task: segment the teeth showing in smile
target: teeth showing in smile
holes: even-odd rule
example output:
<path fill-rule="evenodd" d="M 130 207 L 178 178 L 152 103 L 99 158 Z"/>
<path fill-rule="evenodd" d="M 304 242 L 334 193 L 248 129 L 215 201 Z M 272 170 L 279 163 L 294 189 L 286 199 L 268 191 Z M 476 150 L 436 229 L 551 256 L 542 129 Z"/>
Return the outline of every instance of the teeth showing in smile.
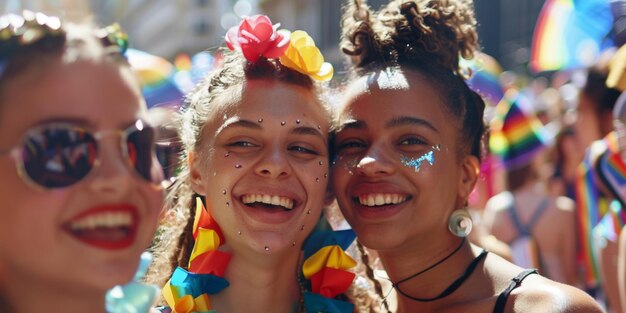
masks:
<path fill-rule="evenodd" d="M 103 213 L 90 215 L 80 219 L 71 222 L 70 227 L 72 230 L 95 229 L 101 227 L 105 228 L 122 227 L 131 227 L 133 220 L 131 213 L 127 212 L 105 212 Z"/>
<path fill-rule="evenodd" d="M 394 194 L 386 194 L 378 193 L 376 194 L 369 194 L 358 196 L 358 200 L 361 205 L 373 207 L 374 206 L 379 206 L 393 204 L 398 204 L 406 201 L 407 197 L 406 195 Z"/>
<path fill-rule="evenodd" d="M 293 209 L 294 204 L 294 200 L 289 198 L 274 195 L 258 194 L 253 195 L 244 195 L 242 198 L 242 203 L 247 204 L 260 203 L 268 205 L 280 206 L 288 210 Z"/>

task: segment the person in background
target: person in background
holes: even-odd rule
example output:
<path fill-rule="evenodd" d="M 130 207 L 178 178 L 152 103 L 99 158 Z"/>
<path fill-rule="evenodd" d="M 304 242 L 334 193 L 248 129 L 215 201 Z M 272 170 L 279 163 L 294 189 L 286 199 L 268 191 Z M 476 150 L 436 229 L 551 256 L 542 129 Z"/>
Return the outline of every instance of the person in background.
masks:
<path fill-rule="evenodd" d="M 496 108 L 496 115 L 491 122 L 490 137 L 490 148 L 494 154 L 498 156 L 506 171 L 506 190 L 492 197 L 487 204 L 486 222 L 490 233 L 510 246 L 512 251 L 512 262 L 524 268 L 536 268 L 545 277 L 570 285 L 579 285 L 576 268 L 575 204 L 572 199 L 565 197 L 555 197 L 549 194 L 544 181 L 540 178 L 539 173 L 544 162 L 543 155 L 549 139 L 541 123 L 533 113 L 532 107 L 527 98 L 515 90 L 509 90 Z"/>
<path fill-rule="evenodd" d="M 604 159 L 620 150 L 617 133 L 613 131 L 615 105 L 623 86 L 618 74 L 621 70 L 619 64 L 626 60 L 626 55 L 623 50 L 612 54 L 610 59 L 600 61 L 597 66 L 590 70 L 584 87 L 579 98 L 577 118 L 574 125 L 575 134 L 579 142 L 579 149 L 584 149 L 584 158 L 577 168 L 575 184 L 576 196 L 576 214 L 578 241 L 578 261 L 583 269 L 585 289 L 600 301 L 607 302 L 609 309 L 619 308 L 619 297 L 617 293 L 616 264 L 618 232 L 611 227 L 606 227 L 607 223 L 618 222 L 622 219 L 619 214 L 622 205 L 604 182 L 603 173 L 598 170 Z"/>

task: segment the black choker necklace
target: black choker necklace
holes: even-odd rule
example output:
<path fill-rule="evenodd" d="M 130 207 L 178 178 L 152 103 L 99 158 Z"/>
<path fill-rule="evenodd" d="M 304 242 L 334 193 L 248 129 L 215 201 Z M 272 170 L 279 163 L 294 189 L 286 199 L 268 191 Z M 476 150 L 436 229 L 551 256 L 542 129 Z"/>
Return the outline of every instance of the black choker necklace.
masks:
<path fill-rule="evenodd" d="M 449 295 L 459 288 L 464 282 L 473 272 L 478 264 L 486 255 L 488 251 L 484 250 L 475 258 L 472 261 L 466 269 L 462 276 L 459 277 L 442 292 L 438 295 L 432 298 L 418 298 L 409 295 L 400 289 L 399 285 L 420 275 L 432 269 L 445 261 L 458 252 L 465 242 L 465 237 L 457 248 L 448 255 L 431 266 L 395 283 L 392 282 L 392 286 L 402 295 L 412 300 L 420 302 L 429 302 L 441 299 Z"/>

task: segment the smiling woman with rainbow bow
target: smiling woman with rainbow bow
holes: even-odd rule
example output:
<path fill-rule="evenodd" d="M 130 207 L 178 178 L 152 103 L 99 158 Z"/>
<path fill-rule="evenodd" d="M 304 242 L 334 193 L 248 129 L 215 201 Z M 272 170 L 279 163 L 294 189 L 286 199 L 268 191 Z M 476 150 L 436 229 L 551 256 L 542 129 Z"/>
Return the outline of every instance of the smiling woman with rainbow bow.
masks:
<path fill-rule="evenodd" d="M 181 116 L 180 135 L 184 145 L 184 166 L 170 197 L 170 210 L 185 218 L 175 218 L 164 226 L 154 265 L 149 276 L 155 281 L 164 285 L 163 296 L 171 312 L 352 312 L 354 306 L 345 300 L 344 292 L 351 284 L 355 275 L 348 270 L 357 264 L 344 251 L 354 238 L 352 231 L 332 232 L 321 215 L 326 196 L 329 165 L 328 141 L 331 128 L 329 112 L 320 100 L 323 87 L 314 81 L 327 81 L 332 77 L 333 69 L 323 58 L 311 37 L 302 31 L 289 32 L 277 29 L 265 15 L 246 17 L 238 26 L 230 29 L 226 35 L 227 51 L 222 65 L 209 74 L 187 98 L 187 106 Z"/>

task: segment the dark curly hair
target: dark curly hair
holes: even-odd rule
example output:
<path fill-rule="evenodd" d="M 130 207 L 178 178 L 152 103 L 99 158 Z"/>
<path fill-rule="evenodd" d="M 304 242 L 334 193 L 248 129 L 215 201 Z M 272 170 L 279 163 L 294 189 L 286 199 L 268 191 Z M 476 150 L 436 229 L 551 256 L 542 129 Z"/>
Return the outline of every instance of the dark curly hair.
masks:
<path fill-rule="evenodd" d="M 472 0 L 440 0 L 436 1 L 422 0 L 413 1 L 401 0 L 394 0 L 377 11 L 372 11 L 363 0 L 351 0 L 344 8 L 342 23 L 341 50 L 350 58 L 349 73 L 350 81 L 385 69 L 408 69 L 419 73 L 434 87 L 445 104 L 445 109 L 454 119 L 459 131 L 459 142 L 466 143 L 459 146 L 459 153 L 469 153 L 480 159 L 485 128 L 483 117 L 485 106 L 483 99 L 468 87 L 464 79 L 470 73 L 459 67 L 460 56 L 467 59 L 472 58 L 478 44 Z M 383 300 L 382 305 L 390 312 L 380 284 L 374 277 L 367 255 L 360 246 L 362 260 L 368 277 L 373 281 L 375 290 Z"/>
<path fill-rule="evenodd" d="M 472 1 L 468 0 L 420 0 L 414 1 L 394 0 L 378 11 L 372 11 L 363 0 L 352 0 L 343 8 L 341 50 L 351 59 L 350 74 L 351 79 L 390 67 L 411 69 L 424 76 L 439 92 L 446 105 L 446 110 L 456 119 L 462 142 L 468 143 L 464 149 L 480 159 L 482 148 L 482 139 L 485 129 L 483 118 L 485 104 L 482 98 L 468 87 L 464 79 L 471 73 L 459 66 L 460 57 L 467 59 L 472 58 L 478 47 L 478 41 Z"/>

